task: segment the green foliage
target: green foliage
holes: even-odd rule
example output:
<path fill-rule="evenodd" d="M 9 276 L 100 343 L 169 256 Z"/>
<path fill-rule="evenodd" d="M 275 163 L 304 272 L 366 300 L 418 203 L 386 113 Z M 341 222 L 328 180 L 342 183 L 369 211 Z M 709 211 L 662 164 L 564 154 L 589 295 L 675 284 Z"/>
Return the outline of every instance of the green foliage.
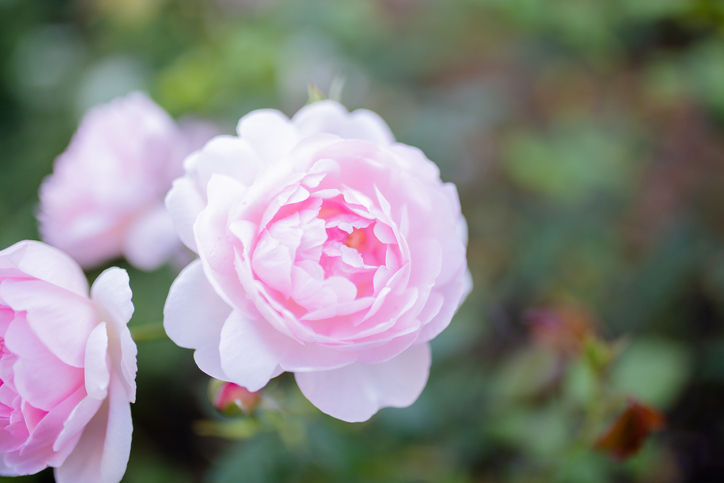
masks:
<path fill-rule="evenodd" d="M 511 136 L 504 149 L 505 166 L 512 179 L 522 187 L 562 202 L 579 203 L 597 195 L 606 194 L 615 194 L 626 189 L 626 184 L 635 181 L 631 157 L 632 151 L 622 136 L 607 133 L 604 127 L 584 126 L 577 124 L 555 126 L 548 135 L 537 136 L 527 132 L 516 133 Z"/>
<path fill-rule="evenodd" d="M 652 339 L 638 339 L 630 344 L 624 351 L 612 372 L 612 385 L 617 390 L 660 408 L 668 408 L 676 399 L 690 375 L 691 367 L 691 359 L 685 347 L 672 341 Z"/>

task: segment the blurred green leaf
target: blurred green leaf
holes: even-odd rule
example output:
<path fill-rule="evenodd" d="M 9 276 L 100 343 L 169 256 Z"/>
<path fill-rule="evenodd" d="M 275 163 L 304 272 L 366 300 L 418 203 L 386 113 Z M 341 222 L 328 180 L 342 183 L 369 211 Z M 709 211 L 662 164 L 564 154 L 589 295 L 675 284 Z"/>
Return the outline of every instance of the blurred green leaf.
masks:
<path fill-rule="evenodd" d="M 512 355 L 498 368 L 493 389 L 496 399 L 495 403 L 505 406 L 513 401 L 528 398 L 545 389 L 547 385 L 551 384 L 559 374 L 560 367 L 558 355 L 547 348 L 531 347 L 519 351 Z"/>
<path fill-rule="evenodd" d="M 295 472 L 297 465 L 296 461 L 288 452 L 275 434 L 265 434 L 251 440 L 232 446 L 227 453 L 217 464 L 210 476 L 210 483 L 277 483 L 281 481 L 290 481 Z"/>
<path fill-rule="evenodd" d="M 563 398 L 573 401 L 583 407 L 589 404 L 595 398 L 600 396 L 598 379 L 598 374 L 592 368 L 583 358 L 579 358 L 569 365 L 563 383 Z"/>
<path fill-rule="evenodd" d="M 690 94 L 694 96 L 720 115 L 724 115 L 724 93 L 720 87 L 724 82 L 724 40 L 716 39 L 699 45 L 688 54 L 688 68 L 683 72 L 687 73 Z"/>
<path fill-rule="evenodd" d="M 562 451 L 568 442 L 571 433 L 570 418 L 561 405 L 551 404 L 542 408 L 533 408 L 510 410 L 505 413 L 497 416 L 495 420 L 490 422 L 490 432 L 501 441 L 515 447 L 520 447 L 537 459 L 561 458 Z"/>
<path fill-rule="evenodd" d="M 691 1 L 687 0 L 623 0 L 620 2 L 624 12 L 629 16 L 637 20 L 656 20 L 667 17 L 673 17 L 687 13 L 691 8 Z"/>
<path fill-rule="evenodd" d="M 638 399 L 644 402 L 665 410 L 674 402 L 684 386 L 691 371 L 691 359 L 687 350 L 682 344 L 670 340 L 650 338 L 640 338 L 635 340 L 626 348 L 613 368 L 611 375 L 612 387 L 624 394 Z"/>
<path fill-rule="evenodd" d="M 511 135 L 507 140 L 504 150 L 505 169 L 512 179 L 523 188 L 559 201 L 570 203 L 578 203 L 597 194 L 615 194 L 626 187 L 634 173 L 630 152 L 625 146 L 626 139 L 592 126 L 563 125 L 543 136 L 529 132 L 518 132 Z"/>
<path fill-rule="evenodd" d="M 555 483 L 607 483 L 612 481 L 610 475 L 607 471 L 608 463 L 603 456 L 587 451 L 578 451 L 562 465 L 561 469 L 556 474 L 554 479 Z"/>

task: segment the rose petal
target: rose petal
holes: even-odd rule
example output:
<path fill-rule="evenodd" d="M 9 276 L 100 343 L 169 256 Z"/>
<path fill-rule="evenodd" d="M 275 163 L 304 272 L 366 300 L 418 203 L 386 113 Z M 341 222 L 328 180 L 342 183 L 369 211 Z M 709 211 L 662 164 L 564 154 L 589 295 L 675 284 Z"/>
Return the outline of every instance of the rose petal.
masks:
<path fill-rule="evenodd" d="M 377 364 L 387 362 L 405 351 L 414 343 L 418 342 L 418 333 L 415 331 L 410 333 L 401 335 L 393 338 L 389 341 L 382 343 L 376 343 L 368 348 L 361 349 L 360 345 L 358 362 L 362 364 Z"/>
<path fill-rule="evenodd" d="M 195 240 L 193 233 L 193 225 L 198 215 L 203 209 L 205 205 L 205 199 L 196 187 L 194 182 L 190 177 L 185 177 L 174 180 L 172 187 L 165 197 L 165 206 L 171 218 L 174 227 L 181 241 L 192 251 L 197 252 Z"/>
<path fill-rule="evenodd" d="M 126 325 L 134 312 L 134 307 L 132 301 L 132 293 L 130 287 L 128 273 L 124 270 L 116 267 L 112 267 L 102 272 L 95 281 L 91 289 L 91 298 L 95 303 L 100 313 L 102 320 L 111 323 L 117 330 Z"/>
<path fill-rule="evenodd" d="M 134 309 L 128 275 L 126 271 L 115 266 L 104 271 L 96 280 L 91 289 L 91 298 L 95 303 L 102 320 L 106 322 L 109 335 L 110 346 L 109 350 L 112 355 L 113 371 L 123 383 L 127 394 L 130 401 L 134 401 L 136 388 L 135 379 L 137 368 L 137 348 L 130 335 L 127 324 L 133 313 Z"/>
<path fill-rule="evenodd" d="M 93 330 L 88 338 L 85 354 L 85 366 L 84 370 L 85 384 L 86 391 L 89 397 L 100 400 L 104 399 L 107 395 L 107 391 L 110 380 L 110 368 L 108 365 L 108 335 L 106 329 L 106 323 L 102 322 Z"/>
<path fill-rule="evenodd" d="M 196 241 L 202 263 L 209 282 L 214 286 L 218 295 L 232 306 L 243 307 L 249 303 L 239 283 L 234 264 L 235 256 L 233 246 L 233 237 L 227 229 L 228 217 L 229 212 L 239 197 L 239 192 L 244 189 L 243 185 L 226 176 L 220 175 L 213 175 L 209 183 L 209 201 L 207 207 L 200 213 L 194 226 Z"/>
<path fill-rule="evenodd" d="M 82 367 L 85 353 L 85 341 L 98 322 L 98 314 L 86 297 L 82 297 L 41 280 L 28 280 L 6 279 L 0 282 L 0 297 L 16 311 L 27 311 L 26 319 L 35 334 L 50 351 L 64 363 L 77 367 Z"/>
<path fill-rule="evenodd" d="M 136 385 L 135 380 L 137 372 L 137 347 L 128 327 L 124 327 L 121 332 L 120 337 L 121 355 L 120 360 L 120 364 L 117 363 L 114 369 L 118 374 L 118 365 L 120 365 L 120 375 L 124 384 L 128 401 L 134 404 L 136 397 Z"/>
<path fill-rule="evenodd" d="M 46 467 L 49 462 L 61 460 L 67 456 L 68 450 L 61 450 L 59 454 L 54 452 L 52 443 L 62 431 L 64 423 L 73 409 L 80 403 L 84 396 L 84 389 L 80 388 L 56 405 L 39 423 L 32 432 L 21 451 L 5 454 L 5 463 L 13 468 L 17 474 L 27 474 L 36 473 Z"/>
<path fill-rule="evenodd" d="M 237 131 L 240 137 L 251 144 L 256 152 L 267 162 L 275 162 L 281 159 L 299 140 L 298 134 L 286 117 L 278 111 L 269 109 L 264 109 L 252 112 L 241 119 L 237 127 Z"/>
<path fill-rule="evenodd" d="M 83 370 L 63 363 L 45 347 L 35 335 L 23 317 L 19 316 L 15 319 L 6 332 L 5 344 L 10 351 L 18 356 L 18 360 L 14 363 L 14 384 L 22 398 L 37 408 L 50 411 L 84 384 L 83 379 Z"/>
<path fill-rule="evenodd" d="M 133 428 L 130 409 L 122 382 L 114 377 L 109 388 L 109 396 L 85 428 L 82 435 L 75 448 L 62 465 L 55 470 L 56 483 L 116 483 L 121 480 L 125 471 L 130 453 L 132 432 Z"/>
<path fill-rule="evenodd" d="M 441 296 L 444 300 L 437 312 L 426 324 L 422 329 L 419 335 L 419 340 L 423 343 L 434 338 L 448 326 L 455 312 L 472 288 L 472 282 L 468 271 L 461 279 L 442 288 L 436 289 L 434 299 Z M 426 305 L 425 309 L 430 309 Z M 430 297 L 433 298 L 433 293 Z"/>
<path fill-rule="evenodd" d="M 231 307 L 218 296 L 204 274 L 200 260 L 196 260 L 187 266 L 172 284 L 164 309 L 164 328 L 168 336 L 179 346 L 196 349 L 194 356 L 201 370 L 218 379 L 226 379 L 227 377 L 222 370 L 219 355 L 220 334 L 225 321 L 231 312 Z"/>
<path fill-rule="evenodd" d="M 424 388 L 428 375 L 430 363 L 429 345 L 423 344 L 411 347 L 396 357 L 384 363 L 369 365 L 357 363 L 335 370 L 310 372 L 297 372 L 295 376 L 301 391 L 320 410 L 336 418 L 349 422 L 358 422 L 367 420 L 382 407 L 407 407 L 415 401 Z"/>
<path fill-rule="evenodd" d="M 323 100 L 305 106 L 293 117 L 292 122 L 304 137 L 319 133 L 331 133 L 347 139 L 361 139 L 383 144 L 390 144 L 394 142 L 394 138 L 389 128 L 379 115 L 371 111 L 362 109 L 357 110 L 350 114 L 344 107 L 335 101 L 329 100 Z"/>
<path fill-rule="evenodd" d="M 277 369 L 279 362 L 273 353 L 269 351 L 256 325 L 246 319 L 237 311 L 233 311 L 222 328 L 219 348 L 222 368 L 230 381 L 244 387 L 253 392 L 259 390 L 265 386 Z"/>
<path fill-rule="evenodd" d="M 342 367 L 356 361 L 356 354 L 341 352 L 334 349 L 312 344 L 302 344 L 276 330 L 267 321 L 253 321 L 234 311 L 226 322 L 222 333 L 220 350 L 224 371 L 229 377 L 230 381 L 243 386 L 252 391 L 258 390 L 266 384 L 278 366 L 287 371 L 330 369 Z"/>
<path fill-rule="evenodd" d="M 76 262 L 63 252 L 46 244 L 35 241 L 21 241 L 4 250 L 0 251 L 0 272 L 5 268 L 6 260 L 21 273 L 47 282 L 70 291 L 84 297 L 88 295 L 88 284 L 84 274 Z"/>
<path fill-rule="evenodd" d="M 19 473 L 11 467 L 5 464 L 5 463 L 1 457 L 0 460 L 0 476 L 20 476 L 20 473 Z M 0 456 L 4 456 L 5 455 L 0 455 Z"/>
<path fill-rule="evenodd" d="M 103 403 L 105 399 L 98 399 L 91 397 L 85 397 L 73 410 L 64 422 L 62 431 L 58 436 L 53 445 L 54 451 L 59 451 L 64 447 L 75 437 L 79 435 L 97 412 L 100 407 Z"/>

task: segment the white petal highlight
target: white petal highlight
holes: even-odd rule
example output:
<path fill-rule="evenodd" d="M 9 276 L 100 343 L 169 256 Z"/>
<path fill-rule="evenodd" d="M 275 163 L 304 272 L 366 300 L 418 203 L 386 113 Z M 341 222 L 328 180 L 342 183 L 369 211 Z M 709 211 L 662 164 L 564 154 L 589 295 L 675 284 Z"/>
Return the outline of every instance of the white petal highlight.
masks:
<path fill-rule="evenodd" d="M 270 352 L 262 336 L 257 329 L 257 325 L 245 318 L 237 311 L 233 311 L 225 323 L 221 333 L 220 352 L 222 368 L 230 381 L 247 388 L 251 391 L 256 391 L 264 387 L 275 373 L 279 363 L 274 354 Z"/>
<path fill-rule="evenodd" d="M 110 368 L 107 361 L 108 355 L 108 335 L 106 329 L 106 323 L 102 322 L 91 332 L 86 346 L 85 357 L 85 372 L 84 374 L 86 391 L 89 397 L 100 400 L 104 399 L 107 395 L 108 386 L 110 382 Z"/>
<path fill-rule="evenodd" d="M 187 266 L 172 284 L 164 309 L 164 328 L 168 336 L 179 346 L 196 349 L 195 358 L 201 369 L 213 377 L 225 379 L 225 375 L 221 367 L 219 355 L 219 347 L 221 331 L 225 321 L 231 312 L 231 308 L 216 293 L 206 278 L 200 261 L 196 260 Z"/>

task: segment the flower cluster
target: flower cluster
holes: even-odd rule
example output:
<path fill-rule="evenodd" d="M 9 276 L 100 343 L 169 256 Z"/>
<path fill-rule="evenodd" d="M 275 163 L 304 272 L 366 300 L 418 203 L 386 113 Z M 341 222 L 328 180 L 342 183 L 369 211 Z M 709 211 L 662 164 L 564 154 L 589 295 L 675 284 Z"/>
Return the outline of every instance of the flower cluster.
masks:
<path fill-rule="evenodd" d="M 145 95 L 136 93 L 92 110 L 83 120 L 68 149 L 55 161 L 54 172 L 40 186 L 40 233 L 49 244 L 24 240 L 0 252 L 0 475 L 24 475 L 54 466 L 57 482 L 118 483 L 124 475 L 130 452 L 132 427 L 130 403 L 135 401 L 136 346 L 127 325 L 134 310 L 127 273 L 110 267 L 96 279 L 90 291 L 82 268 L 96 267 L 121 255 L 140 269 L 154 269 L 171 258 L 183 244 L 198 255 L 173 282 L 164 310 L 164 328 L 174 343 L 194 350 L 198 366 L 215 379 L 214 407 L 228 414 L 247 414 L 260 404 L 259 390 L 281 372 L 292 371 L 303 394 L 322 411 L 345 421 L 366 421 L 381 407 L 412 405 L 426 384 L 430 363 L 429 341 L 446 327 L 471 286 L 466 263 L 466 227 L 454 185 L 441 182 L 437 167 L 417 149 L 396 142 L 386 124 L 372 111 L 349 112 L 336 102 L 322 100 L 304 108 L 291 119 L 274 110 L 254 111 L 240 120 L 236 136 L 217 136 L 196 152 L 212 134 L 203 124 L 178 125 Z"/>

